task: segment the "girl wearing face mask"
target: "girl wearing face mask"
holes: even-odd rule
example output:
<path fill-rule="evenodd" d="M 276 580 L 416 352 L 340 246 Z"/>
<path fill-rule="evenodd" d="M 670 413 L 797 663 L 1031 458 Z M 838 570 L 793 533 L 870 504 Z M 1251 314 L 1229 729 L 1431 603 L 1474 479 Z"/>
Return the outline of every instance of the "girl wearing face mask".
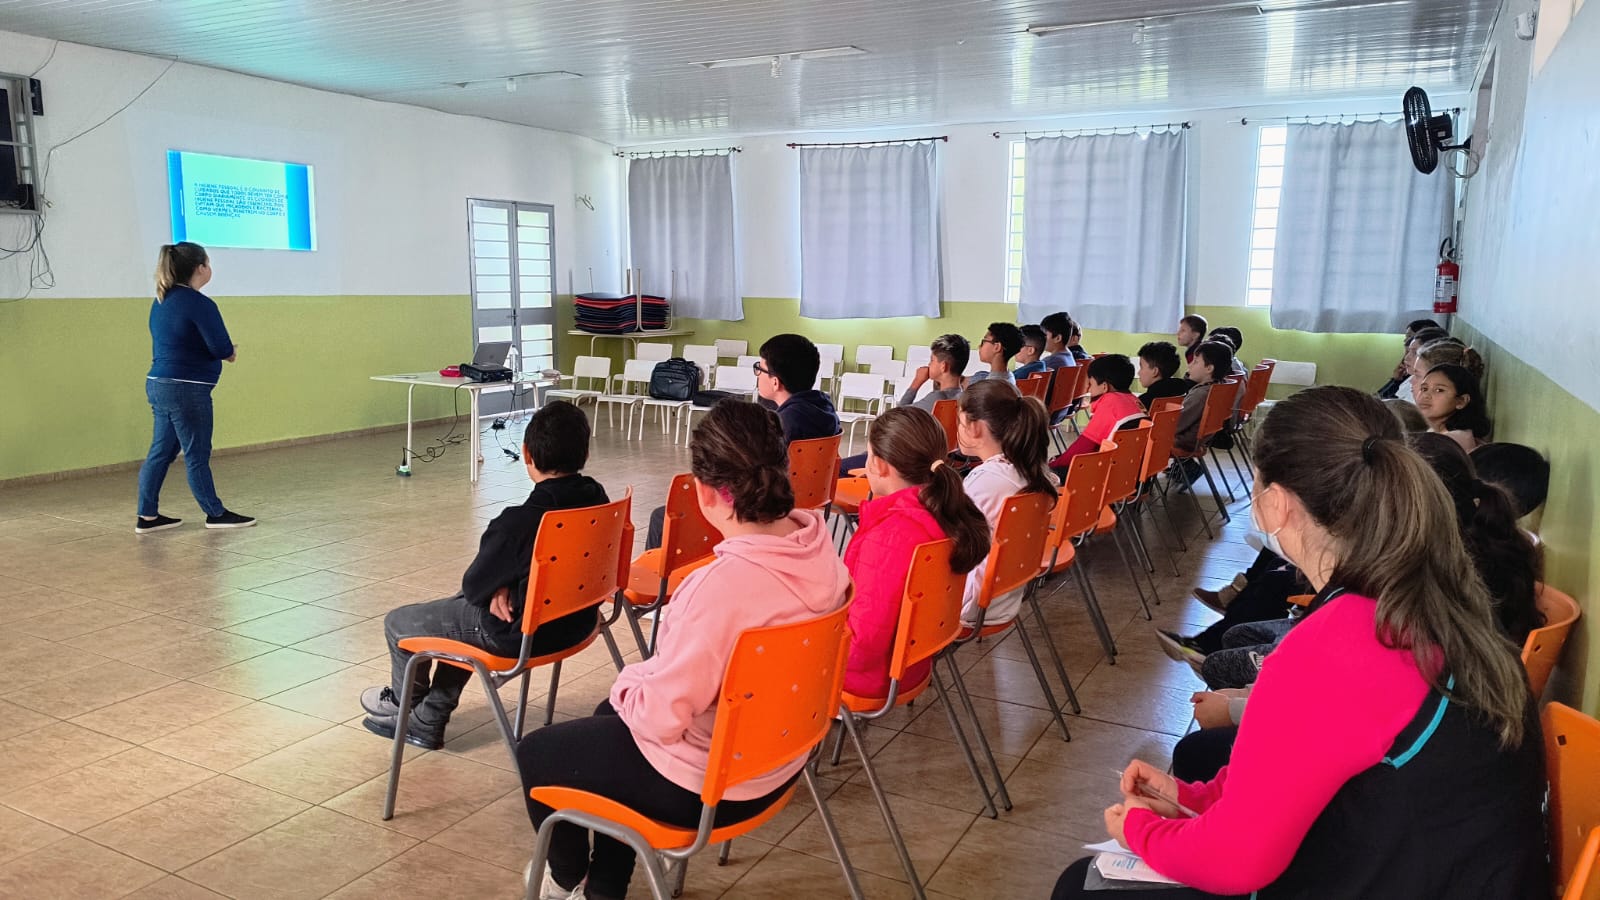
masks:
<path fill-rule="evenodd" d="M 1159 872 L 1189 887 L 1126 892 L 1118 897 L 1175 900 L 1252 894 L 1260 898 L 1485 898 L 1495 900 L 1541 896 L 1551 890 L 1545 848 L 1543 751 L 1536 706 L 1514 648 L 1495 625 L 1490 598 L 1460 537 L 1450 496 L 1422 459 L 1404 444 L 1396 421 L 1376 399 L 1346 387 L 1309 388 L 1280 403 L 1262 426 L 1256 453 L 1256 522 L 1316 587 L 1319 611 L 1287 636 L 1261 672 L 1229 764 L 1209 783 L 1178 782 L 1159 767 L 1135 760 L 1123 772 L 1121 801 L 1104 812 L 1108 834 Z M 1053 897 L 1084 898 L 1088 859 L 1064 871 Z"/>

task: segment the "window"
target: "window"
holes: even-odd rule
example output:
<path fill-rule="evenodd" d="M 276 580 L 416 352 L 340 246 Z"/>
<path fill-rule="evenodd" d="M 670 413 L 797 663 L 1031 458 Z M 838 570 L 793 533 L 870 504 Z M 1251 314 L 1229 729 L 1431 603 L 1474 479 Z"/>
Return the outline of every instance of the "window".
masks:
<path fill-rule="evenodd" d="M 1284 125 L 1261 127 L 1259 131 L 1257 170 L 1247 283 L 1247 302 L 1249 306 L 1266 307 L 1271 305 L 1274 258 L 1288 128 Z"/>
<path fill-rule="evenodd" d="M 1019 304 L 1022 281 L 1023 235 L 1023 207 L 1026 140 L 1010 141 L 1008 163 L 1009 201 L 1006 252 L 1006 268 L 1005 301 L 1012 304 Z"/>

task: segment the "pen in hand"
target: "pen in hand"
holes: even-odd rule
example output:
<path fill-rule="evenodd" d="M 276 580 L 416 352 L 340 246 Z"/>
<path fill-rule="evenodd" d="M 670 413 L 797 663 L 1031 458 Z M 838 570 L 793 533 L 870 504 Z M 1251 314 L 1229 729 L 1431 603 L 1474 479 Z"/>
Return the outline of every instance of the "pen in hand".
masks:
<path fill-rule="evenodd" d="M 1192 809 L 1184 805 L 1175 798 L 1167 796 L 1147 783 L 1142 781 L 1136 783 L 1139 793 L 1148 798 L 1169 804 L 1176 809 L 1183 815 L 1190 818 L 1196 818 L 1200 815 Z M 1113 769 L 1119 780 L 1119 785 L 1124 774 L 1123 770 Z"/>

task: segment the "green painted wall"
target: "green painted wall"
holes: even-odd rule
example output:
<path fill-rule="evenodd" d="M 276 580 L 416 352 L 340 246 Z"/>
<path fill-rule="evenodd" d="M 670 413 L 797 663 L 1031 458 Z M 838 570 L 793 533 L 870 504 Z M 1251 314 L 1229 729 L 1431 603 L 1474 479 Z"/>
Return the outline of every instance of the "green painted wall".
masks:
<path fill-rule="evenodd" d="M 1527 444 L 1545 453 L 1553 464 L 1549 498 L 1536 525 L 1545 545 L 1546 581 L 1577 598 L 1586 613 L 1573 630 L 1555 679 L 1555 696 L 1592 713 L 1600 703 L 1600 611 L 1592 599 L 1600 595 L 1600 569 L 1592 561 L 1600 556 L 1600 531 L 1595 520 L 1595 504 L 1600 495 L 1600 475 L 1596 448 L 1600 446 L 1600 413 L 1577 399 L 1535 367 L 1499 347 L 1470 326 L 1458 321 L 1452 330 L 1483 353 L 1487 367 L 1487 395 L 1495 428 L 1495 440 Z"/>

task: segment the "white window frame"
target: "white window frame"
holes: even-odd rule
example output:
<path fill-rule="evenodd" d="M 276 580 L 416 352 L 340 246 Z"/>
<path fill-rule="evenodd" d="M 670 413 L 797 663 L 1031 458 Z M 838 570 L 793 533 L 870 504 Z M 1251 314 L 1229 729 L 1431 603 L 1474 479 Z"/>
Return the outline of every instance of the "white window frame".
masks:
<path fill-rule="evenodd" d="M 1288 127 L 1284 124 L 1259 126 L 1258 132 L 1255 187 L 1253 195 L 1253 210 L 1247 256 L 1246 305 L 1254 308 L 1270 308 L 1278 215 L 1281 198 Z"/>
<path fill-rule="evenodd" d="M 1022 281 L 1023 227 L 1023 205 L 1024 201 L 1026 140 L 1014 140 L 1009 143 L 1007 162 L 1008 184 L 1007 220 L 1005 252 L 1006 276 L 1003 295 L 1005 303 L 1019 305 Z"/>

